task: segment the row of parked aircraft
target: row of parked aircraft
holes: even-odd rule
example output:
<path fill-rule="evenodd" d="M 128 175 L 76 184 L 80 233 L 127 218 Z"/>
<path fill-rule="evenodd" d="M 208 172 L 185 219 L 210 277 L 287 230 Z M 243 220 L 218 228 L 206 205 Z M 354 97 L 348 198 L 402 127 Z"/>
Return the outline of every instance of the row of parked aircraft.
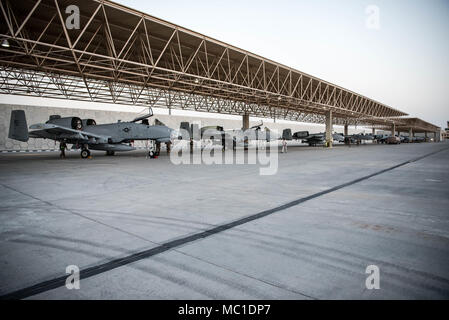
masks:
<path fill-rule="evenodd" d="M 386 134 L 361 134 L 345 135 L 338 133 L 333 133 L 333 142 L 343 142 L 347 144 L 359 144 L 365 141 L 375 141 L 382 144 L 396 144 L 405 143 L 420 142 L 424 142 L 427 140 L 425 138 L 419 136 L 410 138 L 407 136 L 394 136 Z M 303 143 L 307 143 L 311 146 L 314 146 L 324 144 L 326 141 L 325 137 L 325 133 L 311 134 L 307 132 L 297 132 L 292 135 L 292 140 L 302 140 Z"/>
<path fill-rule="evenodd" d="M 180 130 L 186 133 L 187 139 L 198 140 L 212 140 L 218 144 L 223 142 L 223 148 L 228 148 L 232 146 L 234 149 L 238 146 L 246 146 L 249 141 L 270 141 L 284 139 L 290 141 L 298 141 L 313 146 L 324 145 L 326 142 L 326 135 L 324 132 L 320 133 L 310 133 L 307 131 L 301 131 L 292 133 L 290 129 L 285 129 L 281 134 L 277 134 L 271 131 L 266 127 L 262 131 L 263 122 L 252 127 L 246 130 L 239 129 L 233 130 L 225 130 L 219 126 L 209 126 L 200 128 L 196 125 L 184 121 L 181 125 Z M 367 141 L 375 141 L 379 143 L 394 144 L 412 142 L 421 142 L 426 140 L 422 137 L 413 137 L 412 140 L 405 136 L 398 137 L 385 134 L 378 134 L 376 135 L 363 133 L 359 134 L 345 135 L 341 133 L 332 133 L 333 142 L 352 144 L 360 144 Z M 184 139 L 180 135 L 179 139 Z"/>
<path fill-rule="evenodd" d="M 172 130 L 156 119 L 156 125 L 149 125 L 149 118 L 153 116 L 151 108 L 149 114 L 135 119 L 131 121 L 105 124 L 98 124 L 92 119 L 81 119 L 77 117 L 62 117 L 58 115 L 50 116 L 49 120 L 44 123 L 34 124 L 28 128 L 24 110 L 12 110 L 9 134 L 9 138 L 25 142 L 30 138 L 38 138 L 49 139 L 73 145 L 72 148 L 81 151 L 81 157 L 86 158 L 90 156 L 90 150 L 99 150 L 106 151 L 107 155 L 112 155 L 116 152 L 131 151 L 137 149 L 130 144 L 139 140 L 153 141 L 157 144 L 173 142 L 175 138 L 192 141 L 207 140 L 222 144 L 223 148 L 235 148 L 239 146 L 248 146 L 249 141 L 271 141 L 283 139 L 300 141 L 311 146 L 324 145 L 326 141 L 325 133 L 315 133 L 311 134 L 307 131 L 296 132 L 292 134 L 291 129 L 285 129 L 280 136 L 266 128 L 262 130 L 263 122 L 246 130 L 241 129 L 227 130 L 219 126 L 211 126 L 200 128 L 195 124 L 191 124 L 187 122 L 182 122 L 179 130 Z M 334 141 L 348 144 L 375 140 L 381 143 L 392 143 L 409 142 L 407 137 L 392 137 L 388 135 L 356 134 L 347 136 L 335 132 L 332 136 Z M 421 142 L 422 137 L 415 137 L 412 142 Z M 148 155 L 153 156 L 155 151 L 150 150 Z"/>

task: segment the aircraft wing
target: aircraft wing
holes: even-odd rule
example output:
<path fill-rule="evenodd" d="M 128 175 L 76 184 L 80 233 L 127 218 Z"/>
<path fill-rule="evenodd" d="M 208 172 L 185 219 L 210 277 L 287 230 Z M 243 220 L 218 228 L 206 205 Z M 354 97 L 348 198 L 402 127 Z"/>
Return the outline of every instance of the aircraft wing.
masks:
<path fill-rule="evenodd" d="M 57 134 L 58 135 L 68 135 L 63 138 L 68 138 L 78 140 L 94 140 L 98 143 L 104 143 L 108 141 L 109 137 L 107 136 L 99 135 L 66 127 L 53 124 L 36 124 L 31 126 L 30 125 L 30 129 L 35 130 L 29 132 L 30 137 L 35 137 L 39 138 L 44 137 L 48 137 L 49 133 L 51 135 Z"/>

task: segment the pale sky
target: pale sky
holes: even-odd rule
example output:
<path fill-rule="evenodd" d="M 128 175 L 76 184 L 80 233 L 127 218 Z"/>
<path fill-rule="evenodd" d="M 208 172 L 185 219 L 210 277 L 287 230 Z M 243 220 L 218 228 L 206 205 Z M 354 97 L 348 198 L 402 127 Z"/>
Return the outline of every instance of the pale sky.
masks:
<path fill-rule="evenodd" d="M 339 85 L 444 128 L 449 117 L 449 0 L 383 0 L 377 1 L 349 0 L 279 0 L 275 1 L 259 0 L 194 0 L 190 1 L 182 0 L 159 1 L 149 0 L 114 0 L 127 6 L 228 43 Z M 367 7 L 373 5 L 379 9 L 379 29 L 367 28 Z M 26 98 L 2 96 L 2 102 L 25 102 Z M 66 101 L 67 106 L 80 104 Z M 38 104 L 50 102 L 46 99 Z"/>
<path fill-rule="evenodd" d="M 142 0 L 117 0 L 122 4 L 212 37 L 339 85 L 445 128 L 449 113 L 449 0 L 396 0 L 374 1 L 352 0 L 279 0 L 275 1 L 257 0 L 195 0 L 191 1 L 179 0 L 162 1 Z M 380 29 L 370 29 L 366 27 L 367 14 L 365 10 L 370 4 L 379 7 Z"/>

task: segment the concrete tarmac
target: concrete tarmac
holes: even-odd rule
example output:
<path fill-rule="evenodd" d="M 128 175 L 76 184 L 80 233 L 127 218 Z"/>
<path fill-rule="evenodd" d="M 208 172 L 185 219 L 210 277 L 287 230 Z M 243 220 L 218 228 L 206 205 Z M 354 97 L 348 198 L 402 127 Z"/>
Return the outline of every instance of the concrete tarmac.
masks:
<path fill-rule="evenodd" d="M 339 146 L 332 149 L 302 147 L 290 148 L 288 154 L 279 154 L 279 170 L 274 176 L 260 176 L 258 165 L 173 165 L 165 154 L 158 159 L 146 159 L 143 150 L 108 158 L 101 153 L 94 153 L 93 159 L 82 160 L 77 153 L 69 153 L 67 160 L 60 160 L 57 153 L 0 155 L 0 296 L 23 289 L 21 298 L 36 299 L 449 299 L 449 143 L 424 143 L 422 144 Z M 54 279 L 64 279 L 68 265 L 77 265 L 81 270 L 80 290 L 69 290 Z M 369 264 L 380 269 L 380 290 L 368 290 L 365 284 Z M 225 225 L 273 208 L 264 216 L 221 229 Z M 83 270 L 92 270 L 88 277 L 83 278 Z M 215 229 L 212 234 L 197 235 Z M 356 181 L 373 174 L 377 175 Z"/>

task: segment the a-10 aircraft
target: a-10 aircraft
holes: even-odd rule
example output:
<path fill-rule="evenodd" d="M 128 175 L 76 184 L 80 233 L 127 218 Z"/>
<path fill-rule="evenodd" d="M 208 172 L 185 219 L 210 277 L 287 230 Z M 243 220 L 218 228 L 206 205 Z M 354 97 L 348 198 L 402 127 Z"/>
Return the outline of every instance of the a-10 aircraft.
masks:
<path fill-rule="evenodd" d="M 46 123 L 34 124 L 29 127 L 30 131 L 28 129 L 24 110 L 13 110 L 11 114 L 11 119 L 9 133 L 9 138 L 24 142 L 27 142 L 31 138 L 38 138 L 49 139 L 69 144 L 73 144 L 73 149 L 81 149 L 81 158 L 87 158 L 91 155 L 89 150 L 97 150 L 106 151 L 108 155 L 112 155 L 117 152 L 131 151 L 137 149 L 129 144 L 133 141 L 140 140 L 154 141 L 157 143 L 170 143 L 173 137 L 173 130 L 163 125 L 149 125 L 148 118 L 154 115 L 150 107 L 150 113 L 144 116 L 135 119 L 129 122 L 122 122 L 97 125 L 94 119 L 81 119 L 78 117 L 62 117 L 58 115 L 50 116 L 50 118 Z M 149 155 L 152 156 L 153 150 L 151 150 Z"/>
<path fill-rule="evenodd" d="M 306 143 L 310 146 L 314 146 L 318 145 L 325 144 L 326 140 L 326 134 L 324 133 L 309 134 L 309 131 L 301 131 L 293 134 L 292 137 L 295 140 L 300 140 L 304 143 Z M 333 141 L 349 143 L 358 143 L 364 141 L 369 141 L 376 140 L 378 137 L 371 134 L 361 134 L 345 135 L 338 133 L 333 133 L 332 135 Z"/>
<path fill-rule="evenodd" d="M 280 138 L 278 135 L 271 131 L 266 127 L 265 130 L 262 130 L 263 122 L 261 121 L 260 123 L 246 130 L 239 129 L 228 130 L 224 132 L 232 138 L 234 150 L 238 146 L 243 146 L 247 147 L 248 141 L 264 141 L 269 142 L 274 140 L 278 140 Z"/>
<path fill-rule="evenodd" d="M 375 136 L 372 134 L 367 134 L 361 133 L 363 134 L 354 134 L 348 137 L 356 141 L 371 141 L 375 139 Z"/>
<path fill-rule="evenodd" d="M 364 141 L 371 141 L 376 140 L 376 137 L 378 136 L 371 134 L 366 134 L 363 133 L 359 134 L 355 134 L 346 136 L 347 140 L 348 138 L 348 143 L 354 143 L 359 144 L 363 142 Z"/>
<path fill-rule="evenodd" d="M 321 133 L 311 134 L 307 131 L 299 131 L 301 132 L 297 132 L 292 135 L 292 139 L 296 140 L 300 140 L 304 143 L 310 144 L 308 145 L 310 146 L 315 146 L 326 143 L 326 135 L 325 133 Z M 345 138 L 344 135 L 337 133 L 333 133 L 332 136 L 333 140 L 339 142 L 344 142 Z"/>
<path fill-rule="evenodd" d="M 179 136 L 180 139 L 205 140 L 209 140 L 217 144 L 222 144 L 223 148 L 232 148 L 234 149 L 238 146 L 242 146 L 247 147 L 249 141 L 270 141 L 279 139 L 279 137 L 268 129 L 262 130 L 263 122 L 252 127 L 246 130 L 238 129 L 224 130 L 224 128 L 220 126 L 208 126 L 200 128 L 193 124 L 186 122 L 182 122 L 180 128 L 188 137 Z"/>

